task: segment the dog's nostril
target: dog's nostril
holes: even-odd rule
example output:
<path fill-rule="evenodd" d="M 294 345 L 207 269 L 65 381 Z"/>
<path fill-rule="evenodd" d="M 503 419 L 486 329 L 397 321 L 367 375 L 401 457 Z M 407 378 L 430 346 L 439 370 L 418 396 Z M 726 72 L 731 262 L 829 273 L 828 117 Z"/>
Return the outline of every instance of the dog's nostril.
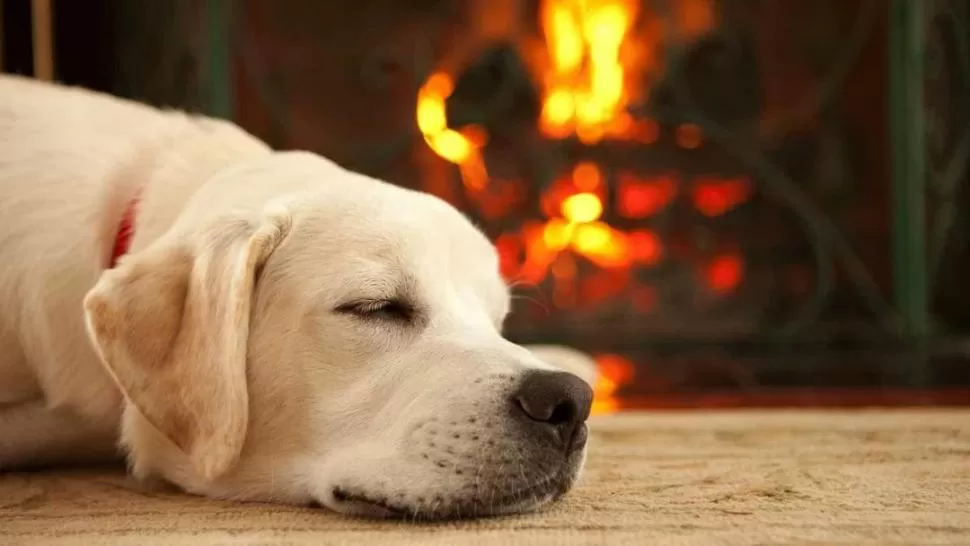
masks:
<path fill-rule="evenodd" d="M 573 441 L 579 426 L 585 422 L 589 415 L 593 396 L 592 389 L 581 379 L 573 374 L 562 372 L 532 371 L 525 375 L 513 396 L 513 402 L 517 410 L 516 414 L 547 426 L 554 430 L 561 443 L 569 449 L 577 448 L 577 442 Z"/>
<path fill-rule="evenodd" d="M 567 400 L 559 403 L 554 408 L 552 413 L 547 421 L 548 422 L 553 425 L 559 425 L 573 421 L 578 413 L 578 410 L 575 403 L 571 400 Z"/>
<path fill-rule="evenodd" d="M 572 400 L 563 400 L 554 404 L 550 404 L 545 400 L 530 400 L 519 397 L 516 402 L 521 410 L 533 420 L 546 423 L 553 425 L 562 425 L 574 420 L 579 412 L 576 403 Z"/>

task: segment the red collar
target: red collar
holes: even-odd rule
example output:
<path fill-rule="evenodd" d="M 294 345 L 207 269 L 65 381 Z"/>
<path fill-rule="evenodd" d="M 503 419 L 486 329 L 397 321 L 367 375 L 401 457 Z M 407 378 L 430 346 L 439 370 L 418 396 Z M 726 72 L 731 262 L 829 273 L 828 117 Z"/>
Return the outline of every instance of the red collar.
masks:
<path fill-rule="evenodd" d="M 134 228 L 137 206 L 140 200 L 140 194 L 136 194 L 134 198 L 129 202 L 121 218 L 114 242 L 108 267 L 112 268 L 116 266 L 119 259 L 127 253 L 130 247 L 131 240 L 134 234 Z"/>

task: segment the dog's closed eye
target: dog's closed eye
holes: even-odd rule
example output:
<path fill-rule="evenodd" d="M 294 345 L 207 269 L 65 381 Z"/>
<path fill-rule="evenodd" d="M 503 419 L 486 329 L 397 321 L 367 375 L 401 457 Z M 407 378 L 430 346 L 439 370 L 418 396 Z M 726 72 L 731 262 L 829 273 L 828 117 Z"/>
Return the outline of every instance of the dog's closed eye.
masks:
<path fill-rule="evenodd" d="M 373 320 L 380 320 L 402 322 L 409 322 L 413 320 L 415 313 L 414 306 L 408 302 L 398 299 L 381 299 L 377 300 L 358 300 L 341 305 L 336 308 L 337 313 L 348 314 L 362 319 Z"/>

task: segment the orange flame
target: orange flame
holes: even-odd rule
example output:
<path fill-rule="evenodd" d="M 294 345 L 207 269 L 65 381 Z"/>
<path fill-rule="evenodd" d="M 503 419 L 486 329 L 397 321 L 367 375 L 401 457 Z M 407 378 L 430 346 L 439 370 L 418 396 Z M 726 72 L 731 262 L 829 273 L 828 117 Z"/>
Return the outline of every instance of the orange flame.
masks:
<path fill-rule="evenodd" d="M 624 65 L 623 48 L 628 41 L 636 18 L 638 2 L 630 0 L 546 0 L 542 6 L 540 16 L 551 66 L 550 72 L 544 75 L 545 93 L 539 126 L 548 137 L 562 138 L 574 133 L 583 142 L 589 144 L 600 141 L 606 134 L 628 131 L 633 122 L 623 111 L 630 98 L 628 72 L 629 67 Z"/>
<path fill-rule="evenodd" d="M 473 127 L 468 128 L 461 132 L 447 128 L 446 101 L 453 91 L 454 83 L 449 75 L 439 72 L 429 77 L 418 93 L 416 112 L 417 125 L 427 143 L 437 155 L 448 161 L 458 165 L 465 185 L 472 190 L 483 190 L 488 182 L 488 175 L 481 153 L 481 149 L 487 137 L 481 129 Z"/>
<path fill-rule="evenodd" d="M 594 163 L 580 163 L 573 169 L 572 180 L 560 180 L 543 197 L 543 209 L 551 218 L 539 227 L 523 230 L 525 253 L 525 263 L 515 276 L 524 281 L 537 283 L 543 280 L 559 254 L 568 251 L 585 258 L 603 269 L 627 268 L 635 264 L 653 266 L 660 262 L 664 254 L 663 242 L 655 232 L 643 229 L 626 232 L 611 226 L 602 219 L 605 209 L 605 203 L 600 195 L 602 174 Z M 668 204 L 676 193 L 676 184 L 671 177 L 662 177 L 648 181 L 622 181 L 618 195 L 620 212 L 634 212 L 633 217 L 657 212 Z M 636 191 L 630 192 L 630 184 L 634 184 Z M 580 187 L 591 191 L 577 191 Z"/>
<path fill-rule="evenodd" d="M 634 367 L 628 359 L 617 355 L 607 354 L 596 357 L 598 376 L 594 389 L 594 398 L 592 413 L 598 415 L 614 413 L 620 409 L 620 402 L 616 395 L 618 390 L 621 386 L 629 383 L 634 378 Z"/>

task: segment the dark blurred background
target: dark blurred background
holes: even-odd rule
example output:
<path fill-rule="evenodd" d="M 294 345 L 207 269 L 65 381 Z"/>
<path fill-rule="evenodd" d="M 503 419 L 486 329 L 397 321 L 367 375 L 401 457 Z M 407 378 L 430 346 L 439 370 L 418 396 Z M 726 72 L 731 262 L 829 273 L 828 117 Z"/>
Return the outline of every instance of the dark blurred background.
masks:
<path fill-rule="evenodd" d="M 570 344 L 596 355 L 605 375 L 598 388 L 602 411 L 621 406 L 769 405 L 970 402 L 970 229 L 968 225 L 970 148 L 970 0 L 422 0 L 405 3 L 371 0 L 48 1 L 2 0 L 3 70 L 30 75 L 36 70 L 37 9 L 50 10 L 52 48 L 48 64 L 55 79 L 157 104 L 230 118 L 277 147 L 311 149 L 356 170 L 440 195 L 466 212 L 495 241 L 518 297 L 506 331 L 515 341 Z"/>

